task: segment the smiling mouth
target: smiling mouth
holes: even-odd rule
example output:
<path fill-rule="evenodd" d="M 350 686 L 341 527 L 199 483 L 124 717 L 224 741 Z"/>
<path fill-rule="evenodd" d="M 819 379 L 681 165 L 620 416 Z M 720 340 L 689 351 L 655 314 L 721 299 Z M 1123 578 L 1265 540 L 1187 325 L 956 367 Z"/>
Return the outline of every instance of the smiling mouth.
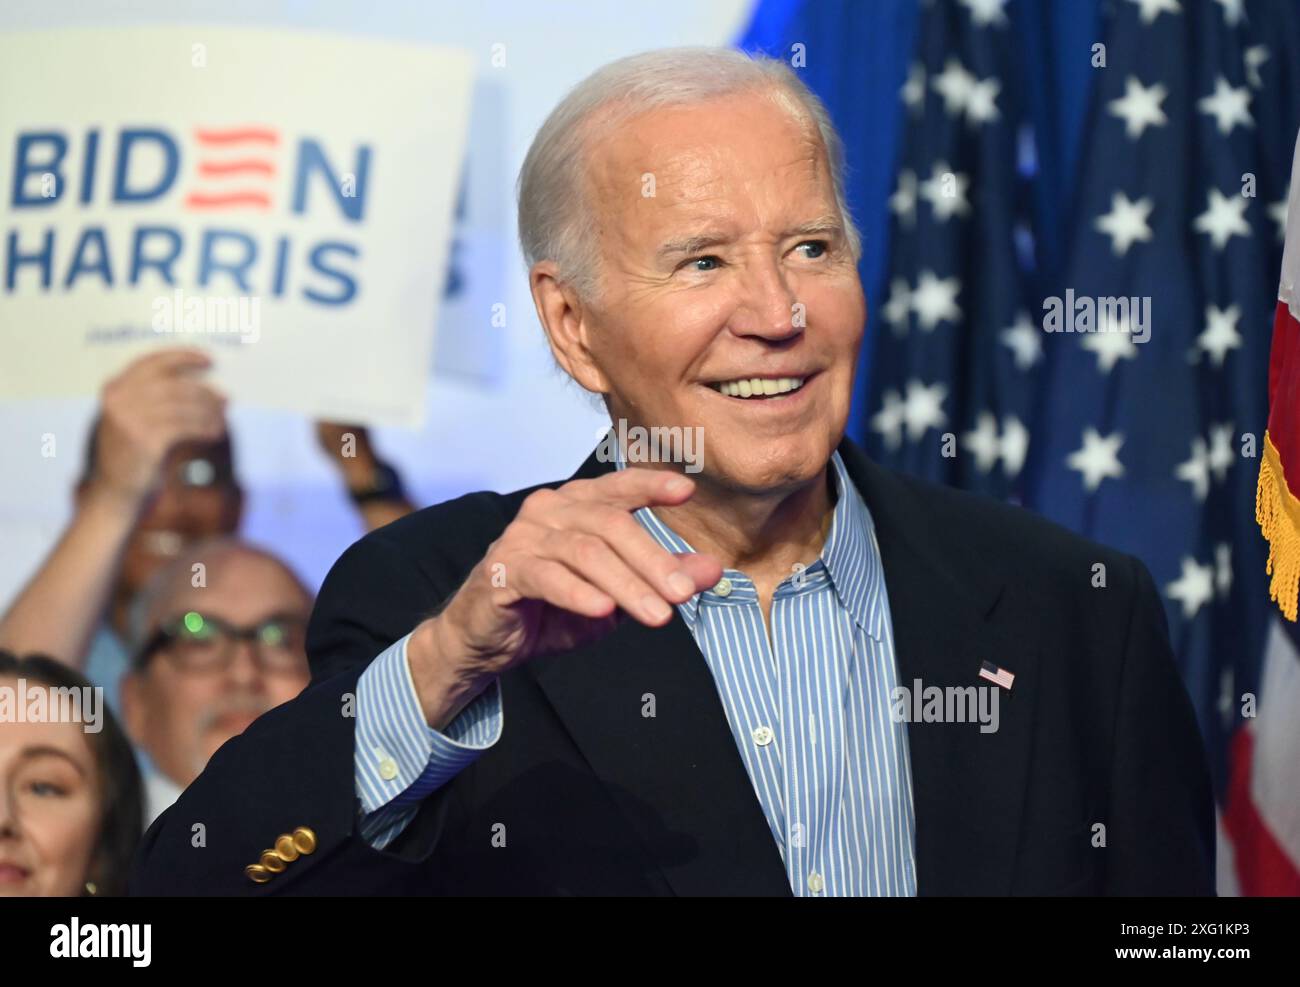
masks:
<path fill-rule="evenodd" d="M 30 874 L 28 870 L 15 864 L 6 863 L 0 865 L 0 886 L 8 884 L 20 884 L 26 881 Z"/>
<path fill-rule="evenodd" d="M 788 377 L 770 378 L 752 377 L 709 383 L 709 387 L 725 396 L 745 400 L 768 400 L 785 396 L 794 393 L 804 386 L 811 377 Z"/>

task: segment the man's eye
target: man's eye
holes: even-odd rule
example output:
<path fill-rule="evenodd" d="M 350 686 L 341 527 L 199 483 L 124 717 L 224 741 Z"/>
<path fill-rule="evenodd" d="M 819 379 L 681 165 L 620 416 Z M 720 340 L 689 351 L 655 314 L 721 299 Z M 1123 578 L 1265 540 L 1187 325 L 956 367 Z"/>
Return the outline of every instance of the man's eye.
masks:
<path fill-rule="evenodd" d="M 276 623 L 269 623 L 262 626 L 259 631 L 259 638 L 262 643 L 270 646 L 277 647 L 284 644 L 288 636 L 287 630 L 283 625 Z"/>
<path fill-rule="evenodd" d="M 700 257 L 694 258 L 685 262 L 684 266 L 689 268 L 694 271 L 705 272 L 717 269 L 717 266 L 721 264 L 721 259 L 714 255 L 708 255 Z M 715 265 L 711 267 L 700 267 L 695 265 L 711 264 Z"/>
<path fill-rule="evenodd" d="M 815 253 L 805 254 L 807 259 L 817 259 L 824 255 L 828 248 L 828 242 L 823 240 L 803 241 L 795 249 L 809 248 L 813 248 Z"/>

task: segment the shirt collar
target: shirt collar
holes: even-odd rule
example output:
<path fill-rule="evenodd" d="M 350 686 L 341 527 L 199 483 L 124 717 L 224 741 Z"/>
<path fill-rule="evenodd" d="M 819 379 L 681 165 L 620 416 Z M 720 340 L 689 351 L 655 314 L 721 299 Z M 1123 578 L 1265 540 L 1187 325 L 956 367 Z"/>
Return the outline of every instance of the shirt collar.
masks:
<path fill-rule="evenodd" d="M 837 495 L 830 531 L 820 557 L 826 568 L 831 584 L 841 603 L 861 628 L 877 641 L 885 636 L 885 620 L 883 567 L 870 513 L 852 481 L 838 451 L 830 459 Z M 695 552 L 693 548 L 647 506 L 634 512 L 634 516 L 662 548 L 674 553 Z M 693 631 L 701 596 L 697 593 L 678 607 L 684 620 Z M 620 449 L 616 446 L 616 469 L 621 470 L 627 468 Z"/>

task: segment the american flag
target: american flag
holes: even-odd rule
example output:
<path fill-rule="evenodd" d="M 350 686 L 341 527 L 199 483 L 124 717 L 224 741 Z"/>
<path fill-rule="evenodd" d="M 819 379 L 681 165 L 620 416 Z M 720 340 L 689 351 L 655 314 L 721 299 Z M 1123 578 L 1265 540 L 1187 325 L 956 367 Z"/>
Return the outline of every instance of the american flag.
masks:
<path fill-rule="evenodd" d="M 1014 682 L 1015 675 L 991 662 L 985 661 L 981 665 L 979 676 L 1005 689 L 1010 690 Z"/>
<path fill-rule="evenodd" d="M 1291 152 L 1300 121 L 1296 4 L 1236 0 L 1117 0 L 1103 5 L 1100 35 L 1080 40 L 1078 58 L 1092 59 L 1095 77 L 1066 230 L 1036 228 L 1030 190 L 1036 177 L 1035 142 L 1016 30 L 1020 0 L 935 0 L 922 8 L 915 61 L 899 96 L 908 109 L 890 221 L 890 263 L 875 309 L 869 444 L 878 461 L 934 479 L 1014 500 L 1086 536 L 1134 554 L 1147 564 L 1163 594 L 1172 642 L 1209 752 L 1221 807 L 1220 890 L 1224 893 L 1300 893 L 1300 732 L 1294 712 L 1271 704 L 1266 689 L 1300 681 L 1294 628 L 1276 621 L 1268 600 L 1267 547 L 1254 523 L 1255 492 L 1266 419 L 1269 343 L 1281 256 Z M 1056 263 L 1041 246 L 1053 236 L 1063 245 Z M 1266 643 L 1274 657 L 1267 677 L 1261 672 Z"/>

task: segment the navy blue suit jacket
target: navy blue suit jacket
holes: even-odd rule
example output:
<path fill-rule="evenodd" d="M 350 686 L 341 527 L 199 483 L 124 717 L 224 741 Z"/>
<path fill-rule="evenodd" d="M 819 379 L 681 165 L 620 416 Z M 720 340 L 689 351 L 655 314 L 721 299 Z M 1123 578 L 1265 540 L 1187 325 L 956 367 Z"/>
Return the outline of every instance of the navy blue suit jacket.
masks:
<path fill-rule="evenodd" d="M 339 559 L 322 587 L 308 633 L 313 683 L 301 696 L 265 715 L 217 752 L 202 775 L 148 831 L 138 856 L 132 891 L 143 894 L 446 894 L 789 895 L 782 861 L 737 750 L 706 663 L 680 617 L 655 630 L 630 621 L 593 646 L 532 661 L 501 677 L 505 728 L 499 743 L 426 801 L 397 842 L 379 852 L 358 835 L 353 763 L 354 720 L 342 713 L 364 666 L 448 599 L 514 516 L 530 489 L 509 494 L 475 493 L 418 512 L 361 539 Z M 920 895 L 1209 894 L 1213 888 L 1213 801 L 1200 735 L 1170 650 L 1161 602 L 1144 565 L 1021 510 L 886 471 L 846 440 L 839 450 L 873 517 L 883 559 L 901 685 L 975 686 L 984 660 L 1015 673 L 1014 686 L 1001 694 L 999 730 L 981 734 L 978 723 L 909 723 Z M 243 872 L 282 834 L 310 828 L 318 846 L 262 885 Z M 574 476 L 593 477 L 614 468 L 592 455 Z M 657 716 L 639 715 L 645 692 L 656 694 Z M 1095 564 L 1106 566 L 1106 587 L 1093 587 Z"/>

